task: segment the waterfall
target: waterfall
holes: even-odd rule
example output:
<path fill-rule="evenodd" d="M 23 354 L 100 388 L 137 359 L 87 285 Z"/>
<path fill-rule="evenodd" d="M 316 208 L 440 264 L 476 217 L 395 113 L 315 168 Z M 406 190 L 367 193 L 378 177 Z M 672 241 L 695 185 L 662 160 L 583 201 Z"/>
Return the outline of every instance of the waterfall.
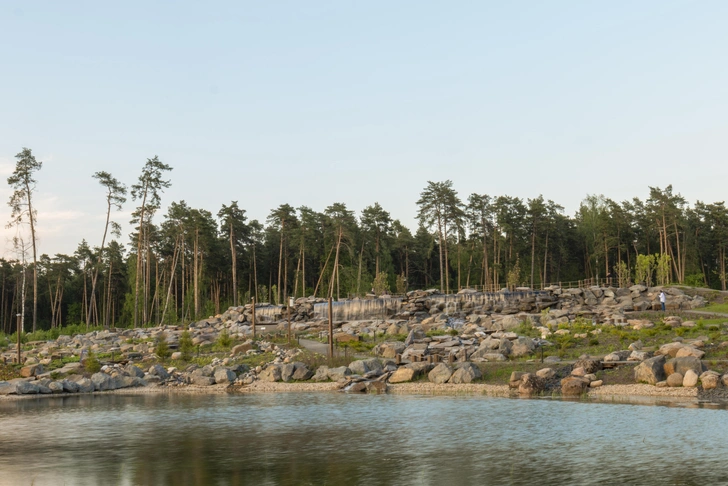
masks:
<path fill-rule="evenodd" d="M 344 321 L 370 319 L 385 319 L 389 316 L 395 315 L 401 312 L 402 308 L 402 298 L 396 297 L 391 298 L 382 298 L 362 300 L 352 300 L 333 302 L 332 309 L 333 319 L 336 321 Z M 328 302 L 314 304 L 314 318 L 328 319 Z"/>

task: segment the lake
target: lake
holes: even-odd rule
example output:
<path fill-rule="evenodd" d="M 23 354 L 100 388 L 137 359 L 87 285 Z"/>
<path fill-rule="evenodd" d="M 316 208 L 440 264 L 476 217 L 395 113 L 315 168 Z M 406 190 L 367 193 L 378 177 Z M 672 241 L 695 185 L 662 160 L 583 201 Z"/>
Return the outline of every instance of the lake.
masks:
<path fill-rule="evenodd" d="M 728 411 L 720 408 L 600 403 L 546 399 L 513 399 L 467 396 L 350 395 L 334 392 L 227 395 L 152 394 L 138 395 L 99 395 L 0 402 L 0 485 L 408 485 L 637 484 L 698 485 L 728 483 Z"/>

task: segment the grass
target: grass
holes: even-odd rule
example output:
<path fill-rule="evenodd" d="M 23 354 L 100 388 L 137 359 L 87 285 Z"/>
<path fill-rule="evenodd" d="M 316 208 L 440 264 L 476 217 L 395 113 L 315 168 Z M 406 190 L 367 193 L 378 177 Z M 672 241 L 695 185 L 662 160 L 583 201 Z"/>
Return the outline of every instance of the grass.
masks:
<path fill-rule="evenodd" d="M 711 304 L 705 307 L 697 309 L 696 310 L 708 312 L 724 313 L 728 314 L 728 303 L 723 303 L 721 304 Z"/>

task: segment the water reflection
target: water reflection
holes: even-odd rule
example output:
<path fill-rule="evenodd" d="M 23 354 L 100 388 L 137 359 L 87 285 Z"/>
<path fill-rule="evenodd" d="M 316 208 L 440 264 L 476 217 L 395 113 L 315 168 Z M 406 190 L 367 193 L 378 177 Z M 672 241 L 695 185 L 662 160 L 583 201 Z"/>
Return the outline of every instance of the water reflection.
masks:
<path fill-rule="evenodd" d="M 724 443 L 726 411 L 709 407 L 695 409 L 543 400 L 514 400 L 477 397 L 365 396 L 323 393 L 238 396 L 143 395 L 78 396 L 52 400 L 35 400 L 0 403 L 0 484 L 245 485 L 294 485 L 585 484 L 716 484 L 728 480 L 721 461 L 728 448 Z M 679 467 L 668 466 L 678 460 Z"/>

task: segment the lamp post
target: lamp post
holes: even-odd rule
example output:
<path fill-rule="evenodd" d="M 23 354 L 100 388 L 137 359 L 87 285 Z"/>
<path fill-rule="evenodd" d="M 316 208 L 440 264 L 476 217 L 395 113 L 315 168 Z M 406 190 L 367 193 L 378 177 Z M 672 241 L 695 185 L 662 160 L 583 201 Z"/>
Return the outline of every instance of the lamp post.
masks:
<path fill-rule="evenodd" d="M 254 341 L 256 338 L 256 325 L 255 318 L 256 320 L 255 311 L 255 297 L 251 298 L 252 304 L 252 337 Z"/>

